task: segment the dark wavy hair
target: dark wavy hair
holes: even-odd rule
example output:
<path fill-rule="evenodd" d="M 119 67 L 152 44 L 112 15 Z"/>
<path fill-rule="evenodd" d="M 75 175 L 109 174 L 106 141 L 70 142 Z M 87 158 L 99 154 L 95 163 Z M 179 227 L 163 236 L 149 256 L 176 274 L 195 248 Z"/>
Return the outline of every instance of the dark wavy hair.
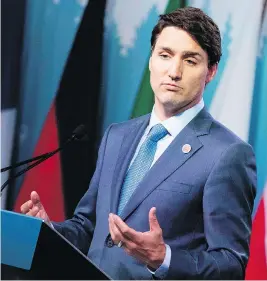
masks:
<path fill-rule="evenodd" d="M 221 49 L 221 39 L 220 32 L 218 27 L 213 20 L 200 9 L 193 7 L 186 7 L 177 9 L 171 13 L 160 15 L 158 22 L 154 28 L 152 32 L 151 39 L 151 49 L 153 52 L 156 42 L 159 35 L 165 27 L 172 26 L 179 28 L 185 31 L 191 35 L 193 39 L 197 41 L 198 43 L 207 53 L 209 61 L 209 67 L 219 62 L 222 54 Z"/>

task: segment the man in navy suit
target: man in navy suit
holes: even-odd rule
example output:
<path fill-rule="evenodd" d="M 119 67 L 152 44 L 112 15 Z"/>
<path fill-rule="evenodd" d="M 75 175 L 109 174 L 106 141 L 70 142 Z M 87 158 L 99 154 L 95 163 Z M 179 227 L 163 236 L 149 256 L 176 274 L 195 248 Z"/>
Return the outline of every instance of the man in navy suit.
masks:
<path fill-rule="evenodd" d="M 155 102 L 152 113 L 120 124 L 112 124 L 106 131 L 100 146 L 96 169 L 88 190 L 80 201 L 72 218 L 61 223 L 53 223 L 53 227 L 87 255 L 97 265 L 113 279 L 243 279 L 249 255 L 252 214 L 256 183 L 256 170 L 254 153 L 251 147 L 218 122 L 214 120 L 205 108 L 202 96 L 205 87 L 215 76 L 221 55 L 221 39 L 219 29 L 212 19 L 197 8 L 187 7 L 161 16 L 152 33 L 151 42 L 151 55 L 149 63 L 151 85 L 155 96 Z M 30 200 L 21 206 L 22 213 L 43 218 L 50 222 L 37 192 L 32 192 Z"/>

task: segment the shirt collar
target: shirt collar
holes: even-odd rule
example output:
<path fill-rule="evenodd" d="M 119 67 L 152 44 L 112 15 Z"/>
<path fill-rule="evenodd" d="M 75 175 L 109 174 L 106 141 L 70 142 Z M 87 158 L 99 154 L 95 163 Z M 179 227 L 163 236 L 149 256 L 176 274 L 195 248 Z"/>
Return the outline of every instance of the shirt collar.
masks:
<path fill-rule="evenodd" d="M 155 112 L 154 105 L 153 107 L 147 132 L 148 133 L 153 126 L 160 123 L 166 128 L 171 136 L 175 138 L 186 125 L 202 110 L 204 106 L 204 102 L 202 97 L 199 103 L 181 113 L 171 117 L 163 121 L 160 120 L 157 116 Z"/>

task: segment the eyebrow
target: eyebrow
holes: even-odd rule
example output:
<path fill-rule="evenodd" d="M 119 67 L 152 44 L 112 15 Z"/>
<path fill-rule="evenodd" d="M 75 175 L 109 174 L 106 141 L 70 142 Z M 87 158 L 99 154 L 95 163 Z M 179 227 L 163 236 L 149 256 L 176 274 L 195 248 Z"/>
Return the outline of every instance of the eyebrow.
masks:
<path fill-rule="evenodd" d="M 203 58 L 201 54 L 197 52 L 187 51 L 186 51 L 182 53 L 184 57 L 193 57 L 200 56 L 198 57 Z"/>
<path fill-rule="evenodd" d="M 184 51 L 183 53 L 182 51 L 182 56 L 186 58 L 189 57 L 195 57 L 199 56 L 200 58 L 204 58 L 203 57 L 200 53 L 191 51 Z M 174 50 L 168 47 L 161 46 L 161 47 L 158 48 L 162 50 L 163 50 L 172 54 L 176 53 L 175 52 Z"/>

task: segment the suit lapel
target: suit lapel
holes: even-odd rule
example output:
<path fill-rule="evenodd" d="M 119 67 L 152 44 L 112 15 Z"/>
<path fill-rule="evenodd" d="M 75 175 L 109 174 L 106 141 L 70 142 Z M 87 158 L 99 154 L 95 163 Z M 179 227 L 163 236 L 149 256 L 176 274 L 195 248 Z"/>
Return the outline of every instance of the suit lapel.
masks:
<path fill-rule="evenodd" d="M 122 213 L 122 219 L 126 219 L 142 202 L 155 188 L 167 178 L 176 170 L 180 167 L 200 149 L 203 145 L 198 137 L 201 135 L 208 134 L 209 130 L 212 120 L 208 113 L 203 109 L 180 133 L 173 141 L 170 145 L 149 171 L 131 197 L 124 209 Z M 183 152 L 182 148 L 184 144 L 189 144 L 191 146 L 191 150 L 187 153 Z"/>
<path fill-rule="evenodd" d="M 122 134 L 120 140 L 117 145 L 120 147 L 115 169 L 114 172 L 112 184 L 111 205 L 110 209 L 112 213 L 117 213 L 120 192 L 126 172 L 128 168 L 136 149 L 141 138 L 147 126 L 149 121 L 150 115 L 147 115 L 144 119 L 134 124 L 125 130 Z"/>

